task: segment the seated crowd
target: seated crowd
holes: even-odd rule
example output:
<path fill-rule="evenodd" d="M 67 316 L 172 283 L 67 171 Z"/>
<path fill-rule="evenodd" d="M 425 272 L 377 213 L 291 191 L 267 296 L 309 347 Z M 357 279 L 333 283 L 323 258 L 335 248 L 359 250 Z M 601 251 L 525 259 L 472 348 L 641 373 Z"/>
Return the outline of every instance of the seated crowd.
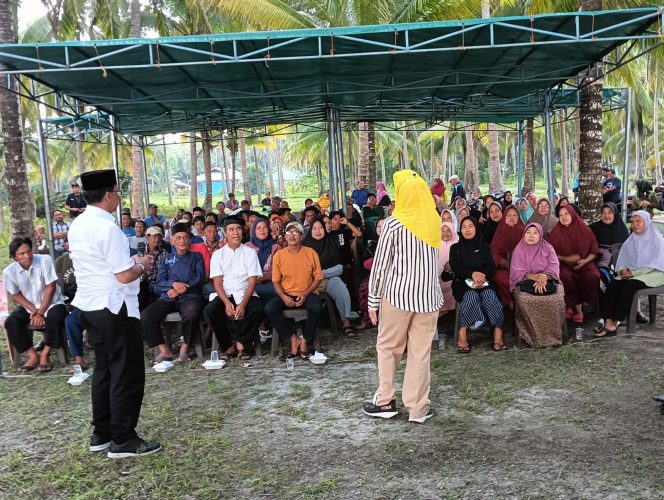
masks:
<path fill-rule="evenodd" d="M 205 323 L 217 338 L 221 360 L 237 355 L 242 360 L 251 359 L 258 344 L 271 337 L 272 326 L 282 341 L 290 342 L 283 356 L 309 358 L 321 313 L 323 292 L 332 301 L 347 337 L 372 327 L 368 313 L 368 280 L 384 224 L 398 200 L 391 200 L 383 183 L 377 181 L 374 194 L 360 180 L 343 211 L 331 211 L 326 192 L 316 200 L 307 199 L 300 213 L 293 213 L 286 200 L 267 194 L 256 211 L 248 200 L 238 201 L 232 196 L 216 204 L 216 211 L 178 209 L 174 219 L 167 220 L 153 203 L 146 219 L 132 219 L 128 209 L 122 212 L 121 226 L 132 254 L 151 255 L 155 266 L 140 281 L 139 304 L 145 341 L 155 352 L 154 363 L 170 360 L 180 364 L 189 360 L 189 348 Z M 454 193 L 461 193 L 448 202 L 443 183 L 437 178 L 431 190 L 441 217 L 439 271 L 444 300 L 440 316 L 456 310 L 458 326 L 457 348 L 460 353 L 471 352 L 467 332 L 488 324 L 492 331 L 494 351 L 507 349 L 503 335 L 504 307 L 513 310 L 518 334 L 532 347 L 549 347 L 563 344 L 566 319 L 580 325 L 584 320 L 583 305 L 600 303 L 602 321 L 594 336 L 615 336 L 618 323 L 624 321 L 636 290 L 664 285 L 664 239 L 651 221 L 651 213 L 642 209 L 631 214 L 631 235 L 613 203 L 604 203 L 599 221 L 587 226 L 567 197 L 555 197 L 555 204 L 530 192 L 514 201 L 511 192 L 481 197 L 476 193 L 468 200 L 460 182 L 453 178 Z M 83 356 L 84 334 L 77 309 L 69 305 L 76 292 L 75 271 L 68 253 L 67 230 L 61 210 L 53 211 L 53 236 L 58 257 L 54 264 L 48 255 L 34 255 L 33 240 L 18 237 L 8 247 L 13 262 L 3 271 L 5 287 L 18 306 L 5 321 L 8 338 L 17 351 L 28 355 L 21 371 L 50 371 L 49 352 L 66 342 L 78 365 L 88 368 Z M 176 355 L 161 328 L 167 315 L 178 312 L 183 340 Z M 285 309 L 301 308 L 308 312 L 301 328 L 282 314 Z M 31 343 L 31 329 L 46 331 L 41 353 Z M 360 318 L 357 328 L 353 327 L 354 310 Z M 617 259 L 610 254 L 621 246 Z"/>

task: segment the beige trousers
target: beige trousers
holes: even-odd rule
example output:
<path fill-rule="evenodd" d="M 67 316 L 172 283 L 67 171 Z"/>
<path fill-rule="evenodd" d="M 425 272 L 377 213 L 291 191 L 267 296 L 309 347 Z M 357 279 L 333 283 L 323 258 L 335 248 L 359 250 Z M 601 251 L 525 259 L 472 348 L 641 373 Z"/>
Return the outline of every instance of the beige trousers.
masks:
<path fill-rule="evenodd" d="M 394 382 L 397 371 L 406 346 L 408 353 L 402 391 L 402 401 L 409 413 L 409 418 L 420 418 L 426 414 L 430 387 L 430 360 L 431 346 L 436 330 L 438 311 L 427 313 L 416 313 L 404 311 L 395 307 L 383 298 L 380 304 L 380 320 L 377 339 L 377 346 L 379 386 L 374 401 L 378 405 L 388 404 L 395 396 Z"/>

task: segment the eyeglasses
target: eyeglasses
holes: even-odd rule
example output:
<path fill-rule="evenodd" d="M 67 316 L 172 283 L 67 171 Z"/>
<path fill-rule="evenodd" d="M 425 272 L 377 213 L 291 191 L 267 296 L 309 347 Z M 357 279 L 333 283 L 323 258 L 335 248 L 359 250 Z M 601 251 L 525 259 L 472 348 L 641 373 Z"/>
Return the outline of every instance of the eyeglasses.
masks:
<path fill-rule="evenodd" d="M 302 234 L 300 232 L 295 230 L 296 231 L 289 231 L 285 232 L 286 235 L 293 236 Z"/>

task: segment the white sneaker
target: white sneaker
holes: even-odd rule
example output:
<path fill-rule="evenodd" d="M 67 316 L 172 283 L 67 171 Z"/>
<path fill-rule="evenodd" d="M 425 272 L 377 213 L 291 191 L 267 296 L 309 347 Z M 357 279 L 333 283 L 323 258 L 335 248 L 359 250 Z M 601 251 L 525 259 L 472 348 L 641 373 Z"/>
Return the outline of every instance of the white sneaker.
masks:
<path fill-rule="evenodd" d="M 431 406 L 429 406 L 425 415 L 419 418 L 409 418 L 409 422 L 423 423 L 430 418 L 434 416 L 433 410 L 432 410 Z"/>

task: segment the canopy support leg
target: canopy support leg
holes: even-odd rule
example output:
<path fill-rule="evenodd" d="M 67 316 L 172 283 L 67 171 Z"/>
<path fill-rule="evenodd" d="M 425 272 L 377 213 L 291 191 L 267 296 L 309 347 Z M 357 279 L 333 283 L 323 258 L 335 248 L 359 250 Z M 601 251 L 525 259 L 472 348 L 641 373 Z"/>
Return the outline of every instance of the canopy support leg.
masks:
<path fill-rule="evenodd" d="M 49 182 L 46 165 L 47 161 L 44 140 L 44 136 L 42 120 L 42 105 L 40 101 L 37 101 L 38 113 L 37 128 L 40 170 L 42 182 L 45 216 L 47 223 L 46 234 L 49 244 L 49 254 L 53 262 L 55 262 L 54 245 L 54 241 L 52 227 L 52 220 L 49 196 Z M 33 80 L 32 85 L 33 94 L 35 93 L 34 84 Z"/>
<path fill-rule="evenodd" d="M 339 203 L 338 210 L 342 210 L 345 214 L 346 202 L 346 185 L 344 165 L 343 146 L 343 139 L 340 115 L 340 111 L 337 109 L 334 110 L 335 116 L 335 121 L 337 138 L 335 142 L 337 153 L 337 159 L 338 179 L 340 188 Z"/>
<path fill-rule="evenodd" d="M 549 202 L 552 203 L 554 192 L 554 171 L 552 161 L 552 146 L 551 142 L 552 138 L 550 118 L 550 97 L 548 91 L 545 95 L 545 110 L 544 114 L 545 124 L 545 133 L 546 137 L 545 146 L 546 149 L 545 154 L 547 174 L 548 196 Z"/>
<path fill-rule="evenodd" d="M 337 206 L 337 182 L 336 175 L 337 171 L 336 162 L 336 146 L 335 142 L 336 138 L 334 118 L 334 110 L 330 107 L 326 107 L 326 115 L 328 138 L 328 161 L 329 183 L 330 210 L 336 210 Z"/>
<path fill-rule="evenodd" d="M 627 88 L 626 102 L 625 145 L 624 160 L 622 184 L 622 212 L 621 214 L 623 222 L 627 222 L 627 203 L 629 187 L 629 155 L 631 135 L 631 109 L 632 91 L 630 87 Z"/>
<path fill-rule="evenodd" d="M 115 117 L 111 115 L 109 119 L 111 127 L 109 139 L 111 148 L 112 163 L 114 171 L 119 183 L 118 188 L 120 190 L 122 189 L 121 182 L 119 174 L 119 166 L 117 145 L 116 126 Z M 116 211 L 117 222 L 121 227 L 122 196 L 120 195 L 118 206 Z"/>
<path fill-rule="evenodd" d="M 146 209 L 149 213 L 150 200 L 147 171 L 147 167 L 145 151 L 145 137 L 141 136 L 140 140 L 143 168 L 143 173 L 142 171 L 145 196 L 145 203 Z"/>
<path fill-rule="evenodd" d="M 520 198 L 522 196 L 523 174 L 523 137 L 524 125 L 523 121 L 519 121 L 518 126 L 518 146 L 517 173 L 517 198 Z"/>

